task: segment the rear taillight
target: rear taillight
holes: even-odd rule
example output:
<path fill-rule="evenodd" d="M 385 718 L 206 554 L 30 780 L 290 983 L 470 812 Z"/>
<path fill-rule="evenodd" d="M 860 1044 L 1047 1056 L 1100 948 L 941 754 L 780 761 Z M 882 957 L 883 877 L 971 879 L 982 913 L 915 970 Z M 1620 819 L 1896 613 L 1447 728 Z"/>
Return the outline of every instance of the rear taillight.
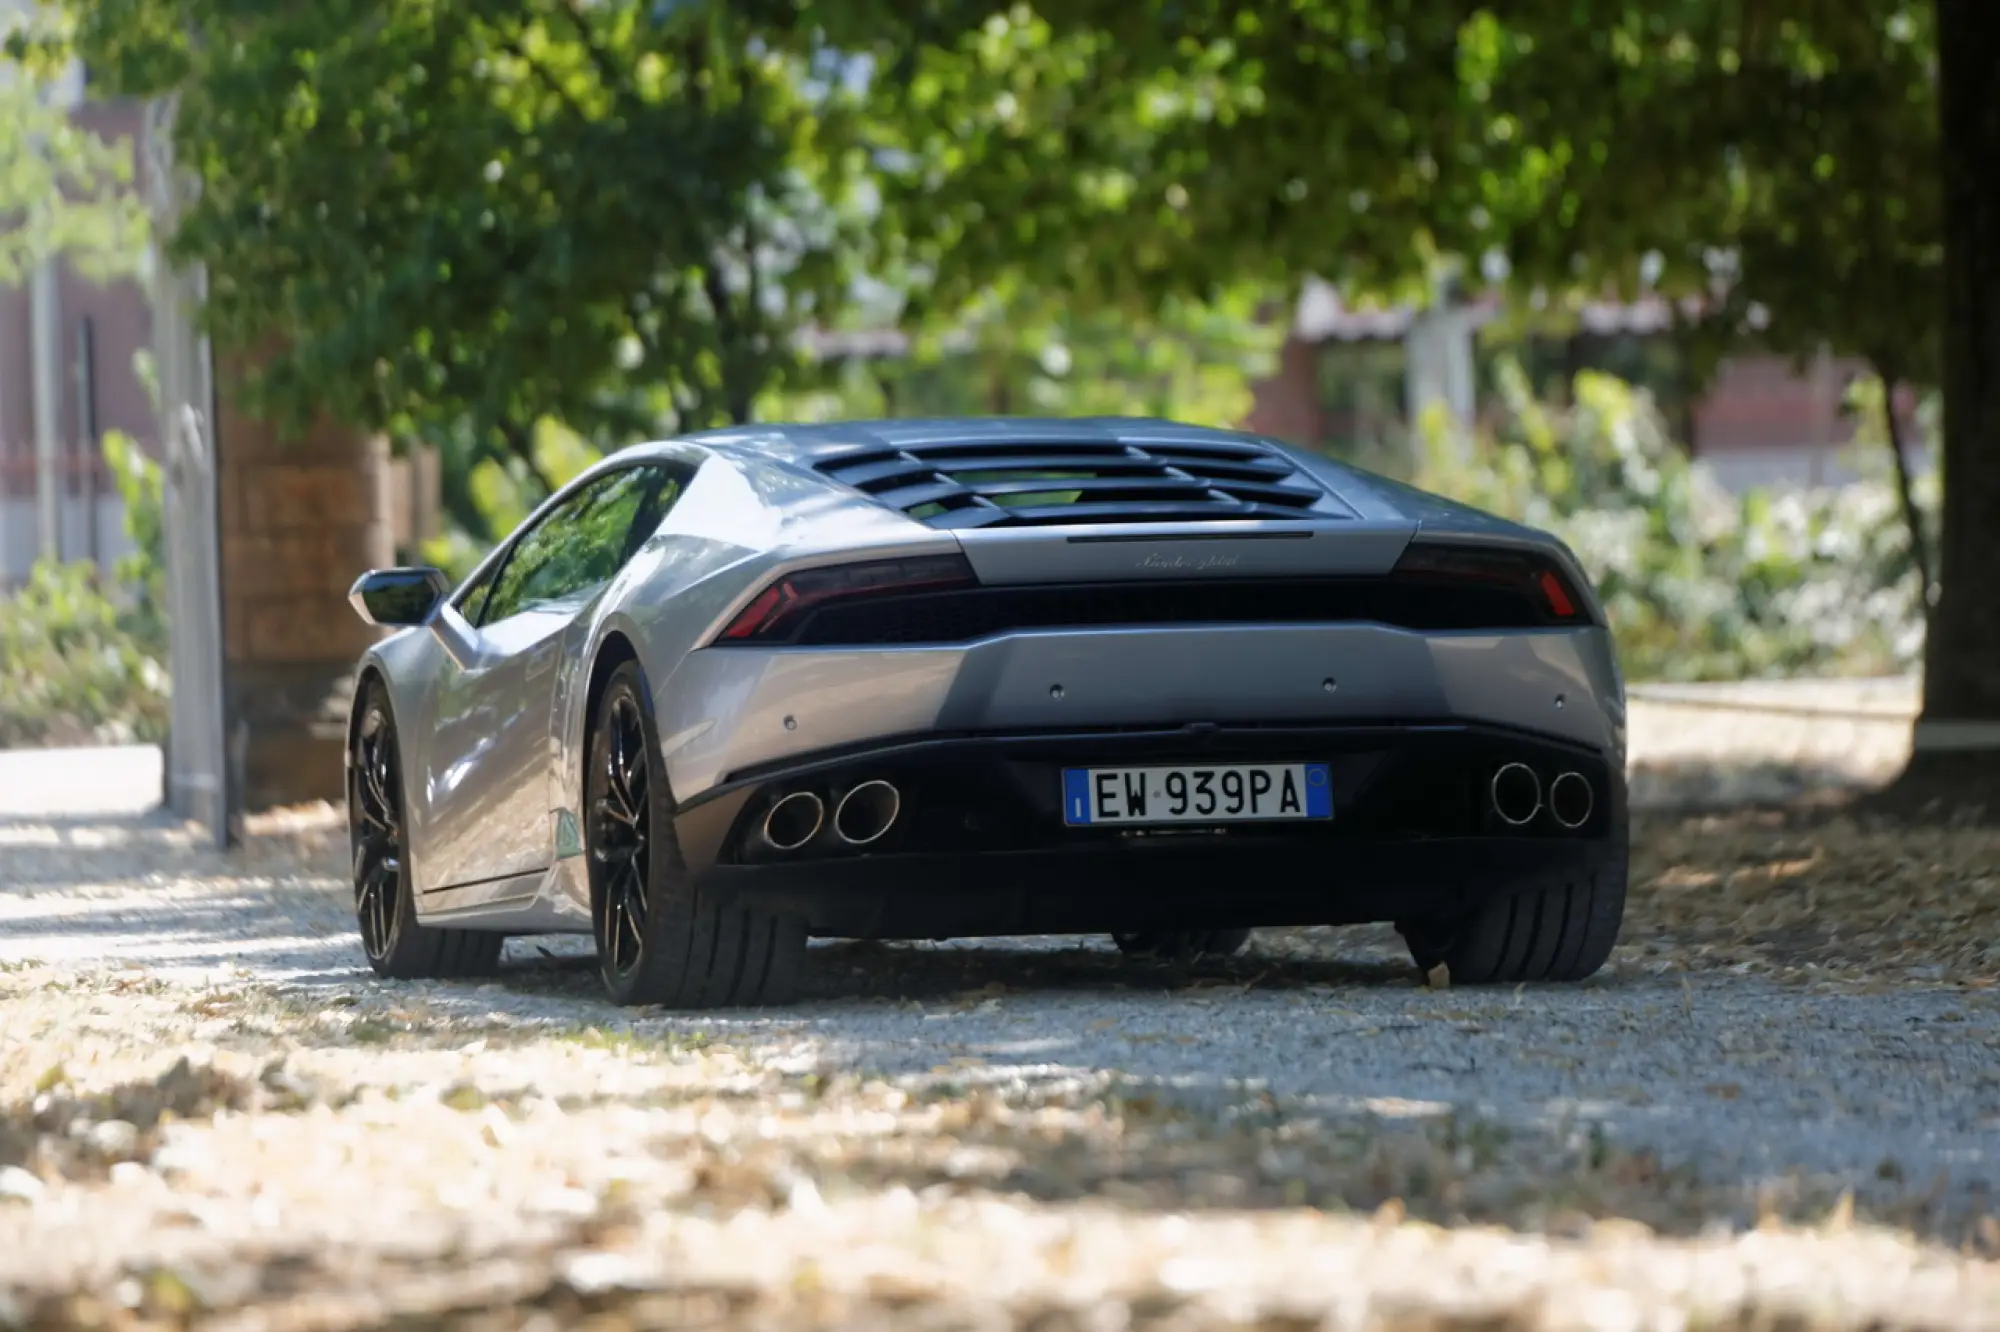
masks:
<path fill-rule="evenodd" d="M 730 622 L 716 639 L 716 645 L 765 645 L 790 641 L 808 615 L 835 602 L 977 586 L 977 577 L 962 554 L 893 559 L 812 568 L 781 576 L 761 591 Z"/>
<path fill-rule="evenodd" d="M 1515 591 L 1527 596 L 1540 611 L 1554 622 L 1588 622 L 1585 603 L 1555 560 L 1533 552 L 1440 543 L 1413 543 L 1407 547 L 1394 569 L 1395 578 L 1438 583 L 1476 584 Z"/>

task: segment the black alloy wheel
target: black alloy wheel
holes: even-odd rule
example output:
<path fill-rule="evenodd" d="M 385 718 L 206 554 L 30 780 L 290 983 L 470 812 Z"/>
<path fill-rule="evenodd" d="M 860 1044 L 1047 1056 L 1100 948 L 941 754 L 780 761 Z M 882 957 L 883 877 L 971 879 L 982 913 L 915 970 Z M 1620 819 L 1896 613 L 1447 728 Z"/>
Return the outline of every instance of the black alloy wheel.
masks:
<path fill-rule="evenodd" d="M 584 763 L 585 845 L 593 924 L 602 978 L 612 1001 L 625 1006 L 654 1005 L 690 1009 L 785 1003 L 792 997 L 806 949 L 805 923 L 798 917 L 744 905 L 704 888 L 685 863 L 675 831 L 674 810 L 646 680 L 637 661 L 625 660 L 611 670 L 596 701 Z"/>
<path fill-rule="evenodd" d="M 651 879 L 651 801 L 644 727 L 638 704 L 629 692 L 620 690 L 607 699 L 606 713 L 591 775 L 590 824 L 591 874 L 597 885 L 595 919 L 598 951 L 608 979 L 615 989 L 643 965 L 646 945 L 647 887 Z"/>
<path fill-rule="evenodd" d="M 368 685 L 357 703 L 361 713 L 350 750 L 348 766 L 348 804 L 356 918 L 365 955 L 376 974 L 391 979 L 438 979 L 486 975 L 495 970 L 506 937 L 496 932 L 430 927 L 419 924 L 415 907 L 400 753 L 394 721 L 380 685 Z"/>

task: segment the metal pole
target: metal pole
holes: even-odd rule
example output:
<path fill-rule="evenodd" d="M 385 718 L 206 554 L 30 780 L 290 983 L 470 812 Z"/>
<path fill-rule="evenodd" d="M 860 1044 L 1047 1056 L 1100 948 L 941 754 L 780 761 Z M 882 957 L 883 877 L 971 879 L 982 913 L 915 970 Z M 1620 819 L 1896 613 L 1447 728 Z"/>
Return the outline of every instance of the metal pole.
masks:
<path fill-rule="evenodd" d="M 79 486 L 85 508 L 86 551 L 93 563 L 103 566 L 103 555 L 100 529 L 98 480 L 100 449 L 94 355 L 94 328 L 92 319 L 86 316 L 78 321 L 74 370 L 75 377 L 78 441 L 78 464 L 82 470 Z"/>
<path fill-rule="evenodd" d="M 176 811 L 205 825 L 216 848 L 232 846 L 237 834 L 235 813 L 237 792 L 226 734 L 227 670 L 221 601 L 218 474 L 214 426 L 215 390 L 208 342 L 195 323 L 206 294 L 206 272 L 198 265 L 177 269 L 162 258 L 154 267 L 154 328 L 165 495 L 166 565 L 173 692 L 166 774 L 168 804 Z M 197 183 L 176 167 L 172 142 L 173 102 L 171 98 L 148 105 L 144 139 L 155 230 L 165 240 L 177 225 L 183 203 Z"/>
<path fill-rule="evenodd" d="M 53 562 L 61 560 L 61 472 L 60 320 L 56 260 L 47 259 L 38 264 L 30 279 L 32 384 L 35 432 L 38 547 L 41 558 Z"/>

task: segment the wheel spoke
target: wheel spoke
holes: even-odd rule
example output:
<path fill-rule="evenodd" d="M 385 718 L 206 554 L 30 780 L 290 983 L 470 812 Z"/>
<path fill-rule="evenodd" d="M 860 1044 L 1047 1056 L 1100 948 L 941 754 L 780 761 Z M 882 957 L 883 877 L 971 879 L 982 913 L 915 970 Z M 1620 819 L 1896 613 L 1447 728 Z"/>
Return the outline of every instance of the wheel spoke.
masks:
<path fill-rule="evenodd" d="M 608 820 L 629 827 L 635 824 L 636 819 L 632 811 L 624 805 L 618 797 L 614 787 L 611 792 L 597 800 L 593 806 L 593 813 L 599 816 L 601 821 Z"/>
<path fill-rule="evenodd" d="M 362 926 L 365 948 L 372 955 L 379 951 L 379 938 L 374 931 L 376 920 L 376 900 L 380 892 L 379 876 L 371 869 L 358 891 L 357 898 L 357 916 Z"/>
<path fill-rule="evenodd" d="M 601 946 L 614 972 L 623 972 L 626 968 L 622 952 L 624 900 L 623 892 L 607 892 L 605 921 Z"/>
<path fill-rule="evenodd" d="M 386 953 L 389 947 L 393 924 L 392 911 L 395 888 L 400 879 L 400 867 L 397 862 L 385 857 L 377 871 L 381 886 L 375 894 L 375 931 L 378 953 Z"/>
<path fill-rule="evenodd" d="M 390 806 L 385 780 L 387 767 L 381 755 L 379 737 L 369 747 L 363 770 L 367 792 L 377 813 L 387 822 Z"/>
<path fill-rule="evenodd" d="M 627 913 L 636 931 L 643 927 L 646 918 L 645 877 L 643 862 L 636 856 L 628 863 L 627 876 Z"/>
<path fill-rule="evenodd" d="M 623 928 L 622 933 L 629 942 L 628 965 L 636 964 L 643 948 L 643 936 L 644 914 L 643 891 L 636 866 L 627 869 L 621 897 L 620 919 Z"/>

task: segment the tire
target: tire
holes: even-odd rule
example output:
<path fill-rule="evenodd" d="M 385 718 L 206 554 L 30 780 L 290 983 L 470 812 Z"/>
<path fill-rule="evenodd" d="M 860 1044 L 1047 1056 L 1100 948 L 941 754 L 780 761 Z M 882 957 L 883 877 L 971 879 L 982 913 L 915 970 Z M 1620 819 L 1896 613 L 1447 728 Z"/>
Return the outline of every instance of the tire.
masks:
<path fill-rule="evenodd" d="M 807 945 L 802 919 L 705 900 L 694 885 L 678 845 L 650 695 L 637 662 L 625 662 L 611 673 L 593 714 L 585 760 L 585 846 L 600 971 L 609 997 L 620 1006 L 659 1005 L 681 1009 L 782 1004 L 792 998 Z"/>
<path fill-rule="evenodd" d="M 1246 928 L 1218 930 L 1156 930 L 1113 934 L 1112 939 L 1121 952 L 1131 956 L 1157 958 L 1223 957 L 1237 955 L 1246 945 L 1253 931 Z"/>
<path fill-rule="evenodd" d="M 496 970 L 506 936 L 496 932 L 430 927 L 418 923 L 414 905 L 413 876 L 406 844 L 407 819 L 397 734 L 387 700 L 379 685 L 370 684 L 357 702 L 362 712 L 351 743 L 347 778 L 350 842 L 357 920 L 364 952 L 376 975 L 395 980 L 448 979 L 490 975 Z"/>
<path fill-rule="evenodd" d="M 1450 983 L 1471 985 L 1585 981 L 1606 963 L 1620 933 L 1627 892 L 1629 868 L 1629 824 L 1621 807 L 1612 832 L 1614 851 L 1590 874 L 1490 899 L 1455 921 L 1396 922 L 1418 968 L 1428 972 L 1442 962 L 1448 967 Z"/>

